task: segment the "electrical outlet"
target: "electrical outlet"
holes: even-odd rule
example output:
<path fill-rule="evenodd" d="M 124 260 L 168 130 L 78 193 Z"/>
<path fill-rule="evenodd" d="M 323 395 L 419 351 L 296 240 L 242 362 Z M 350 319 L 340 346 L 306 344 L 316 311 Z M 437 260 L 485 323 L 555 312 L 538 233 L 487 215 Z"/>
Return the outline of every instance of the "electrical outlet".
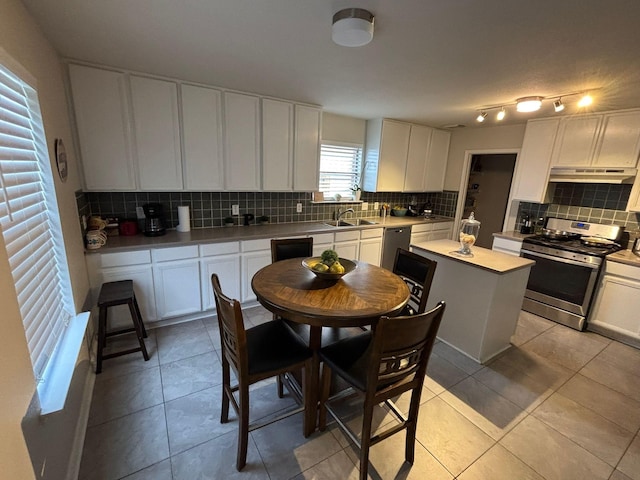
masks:
<path fill-rule="evenodd" d="M 377 210 L 375 211 L 379 210 L 380 206 L 379 208 L 379 202 L 374 202 L 374 210 Z"/>
<path fill-rule="evenodd" d="M 237 204 L 233 204 L 232 207 L 232 215 L 239 215 L 239 205 Z"/>
<path fill-rule="evenodd" d="M 362 202 L 361 206 L 361 210 L 365 211 L 368 210 L 369 206 L 368 202 Z"/>
<path fill-rule="evenodd" d="M 302 208 L 302 203 L 297 203 L 296 206 L 296 212 L 298 213 L 302 213 L 303 209 Z"/>

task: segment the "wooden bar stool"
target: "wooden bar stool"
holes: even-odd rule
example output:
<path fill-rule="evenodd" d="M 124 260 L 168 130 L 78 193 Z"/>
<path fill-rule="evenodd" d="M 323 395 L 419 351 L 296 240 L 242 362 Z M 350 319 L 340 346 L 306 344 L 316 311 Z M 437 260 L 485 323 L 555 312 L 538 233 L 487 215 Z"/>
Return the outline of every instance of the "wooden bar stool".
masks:
<path fill-rule="evenodd" d="M 102 367 L 102 361 L 108 359 L 135 352 L 142 351 L 145 361 L 149 360 L 149 358 L 144 341 L 147 336 L 146 330 L 144 326 L 141 314 L 134 292 L 132 279 L 120 281 L 104 283 L 101 288 L 97 304 L 99 308 L 98 343 L 96 374 L 101 373 Z M 128 304 L 134 327 L 107 332 L 107 309 L 112 306 Z M 106 346 L 107 337 L 134 331 L 136 332 L 139 343 L 139 347 L 103 355 L 103 350 Z"/>

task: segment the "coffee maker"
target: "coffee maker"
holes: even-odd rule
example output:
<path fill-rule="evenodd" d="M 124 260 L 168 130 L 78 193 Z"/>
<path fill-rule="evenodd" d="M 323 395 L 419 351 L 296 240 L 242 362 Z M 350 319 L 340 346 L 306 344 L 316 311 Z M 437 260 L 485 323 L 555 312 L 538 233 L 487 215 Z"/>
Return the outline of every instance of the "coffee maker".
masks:
<path fill-rule="evenodd" d="M 157 203 L 150 203 L 142 206 L 145 214 L 144 231 L 144 236 L 160 236 L 166 234 L 165 224 L 162 205 Z"/>

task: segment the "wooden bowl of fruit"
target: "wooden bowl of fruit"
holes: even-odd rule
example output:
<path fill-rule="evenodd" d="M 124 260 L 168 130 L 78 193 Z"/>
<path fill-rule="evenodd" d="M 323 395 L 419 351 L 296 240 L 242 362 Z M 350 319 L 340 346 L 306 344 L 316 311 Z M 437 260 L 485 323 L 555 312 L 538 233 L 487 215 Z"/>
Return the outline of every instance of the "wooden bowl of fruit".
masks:
<path fill-rule="evenodd" d="M 302 262 L 303 266 L 315 274 L 319 278 L 325 280 L 337 280 L 349 273 L 357 268 L 357 264 L 350 260 L 340 258 L 334 250 L 325 250 L 320 257 L 313 257 L 305 258 Z"/>

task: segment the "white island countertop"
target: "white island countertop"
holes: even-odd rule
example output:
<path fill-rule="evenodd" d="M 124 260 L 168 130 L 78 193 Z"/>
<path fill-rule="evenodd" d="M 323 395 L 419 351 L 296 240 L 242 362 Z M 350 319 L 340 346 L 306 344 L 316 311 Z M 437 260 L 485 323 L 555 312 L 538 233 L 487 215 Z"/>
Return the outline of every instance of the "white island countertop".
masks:
<path fill-rule="evenodd" d="M 455 252 L 460 249 L 460 243 L 450 240 L 434 240 L 430 241 L 411 244 L 412 249 L 421 250 L 429 252 L 480 268 L 499 274 L 503 274 L 532 266 L 536 262 L 526 259 L 480 247 L 475 246 L 471 248 L 472 256 L 463 256 Z"/>

